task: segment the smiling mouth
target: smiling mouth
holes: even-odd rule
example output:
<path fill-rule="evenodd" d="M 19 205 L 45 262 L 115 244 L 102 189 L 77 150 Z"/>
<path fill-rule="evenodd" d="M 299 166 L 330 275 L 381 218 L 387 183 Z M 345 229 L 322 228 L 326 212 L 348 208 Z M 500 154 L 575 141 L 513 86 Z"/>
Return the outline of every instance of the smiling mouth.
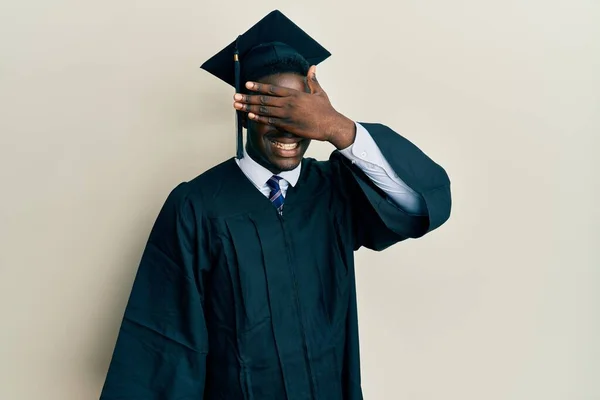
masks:
<path fill-rule="evenodd" d="M 292 150 L 296 149 L 299 145 L 299 142 L 293 143 L 288 144 L 279 142 L 273 140 L 269 141 L 276 147 L 283 150 Z"/>

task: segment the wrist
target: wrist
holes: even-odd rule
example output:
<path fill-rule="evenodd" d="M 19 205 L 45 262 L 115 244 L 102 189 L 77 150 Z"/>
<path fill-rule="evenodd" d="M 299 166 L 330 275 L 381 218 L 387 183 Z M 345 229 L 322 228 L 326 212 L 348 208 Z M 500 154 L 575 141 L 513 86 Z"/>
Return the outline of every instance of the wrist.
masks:
<path fill-rule="evenodd" d="M 337 119 L 332 129 L 332 132 L 328 141 L 333 144 L 338 150 L 342 150 L 349 147 L 354 143 L 356 136 L 356 124 L 350 119 L 339 113 L 339 119 Z"/>

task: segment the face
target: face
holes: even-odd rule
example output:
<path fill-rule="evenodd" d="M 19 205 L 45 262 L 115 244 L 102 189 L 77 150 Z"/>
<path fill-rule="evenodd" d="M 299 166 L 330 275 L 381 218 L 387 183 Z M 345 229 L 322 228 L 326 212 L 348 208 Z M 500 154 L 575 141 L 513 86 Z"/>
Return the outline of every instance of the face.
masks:
<path fill-rule="evenodd" d="M 310 143 L 310 140 L 304 139 L 288 132 L 283 131 L 271 126 L 262 124 L 248 120 L 247 127 L 248 132 L 246 149 L 250 157 L 263 166 L 275 174 L 285 171 L 293 170 L 300 164 L 305 153 Z M 266 83 L 306 92 L 307 88 L 305 77 L 291 73 L 283 73 L 265 77 L 259 80 L 260 83 Z"/>

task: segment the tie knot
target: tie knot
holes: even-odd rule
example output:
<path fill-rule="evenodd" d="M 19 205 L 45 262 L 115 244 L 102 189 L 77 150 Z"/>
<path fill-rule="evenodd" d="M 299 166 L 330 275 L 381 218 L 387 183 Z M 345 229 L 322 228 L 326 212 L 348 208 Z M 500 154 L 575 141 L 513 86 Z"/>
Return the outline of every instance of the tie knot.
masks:
<path fill-rule="evenodd" d="M 274 175 L 267 181 L 267 184 L 271 190 L 279 190 L 280 188 L 279 182 L 282 178 L 278 176 Z"/>

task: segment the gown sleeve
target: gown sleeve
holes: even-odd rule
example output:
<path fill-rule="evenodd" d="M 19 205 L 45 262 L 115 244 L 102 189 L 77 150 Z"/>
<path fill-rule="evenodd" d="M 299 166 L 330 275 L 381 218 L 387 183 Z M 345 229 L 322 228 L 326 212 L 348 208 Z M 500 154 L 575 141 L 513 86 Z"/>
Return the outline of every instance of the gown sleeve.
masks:
<path fill-rule="evenodd" d="M 352 162 L 337 151 L 333 153 L 330 160 L 333 164 L 340 180 L 340 187 L 346 200 L 351 206 L 354 250 L 363 246 L 377 251 L 382 250 L 402 240 L 420 237 L 442 225 L 450 216 L 451 205 L 450 180 L 445 170 L 431 159 L 412 143 L 385 125 L 361 123 L 368 131 L 397 176 L 424 199 L 427 211 L 425 215 L 411 215 L 398 207 L 356 166 Z"/>
<path fill-rule="evenodd" d="M 189 400 L 202 400 L 204 391 L 206 358 L 208 348 L 203 306 L 203 290 L 200 270 L 197 266 L 199 244 L 201 240 L 201 231 L 198 226 L 195 210 L 188 198 L 186 184 L 180 184 L 169 196 L 158 216 L 143 254 L 126 309 L 100 400 L 164 400 L 168 399 Z"/>

